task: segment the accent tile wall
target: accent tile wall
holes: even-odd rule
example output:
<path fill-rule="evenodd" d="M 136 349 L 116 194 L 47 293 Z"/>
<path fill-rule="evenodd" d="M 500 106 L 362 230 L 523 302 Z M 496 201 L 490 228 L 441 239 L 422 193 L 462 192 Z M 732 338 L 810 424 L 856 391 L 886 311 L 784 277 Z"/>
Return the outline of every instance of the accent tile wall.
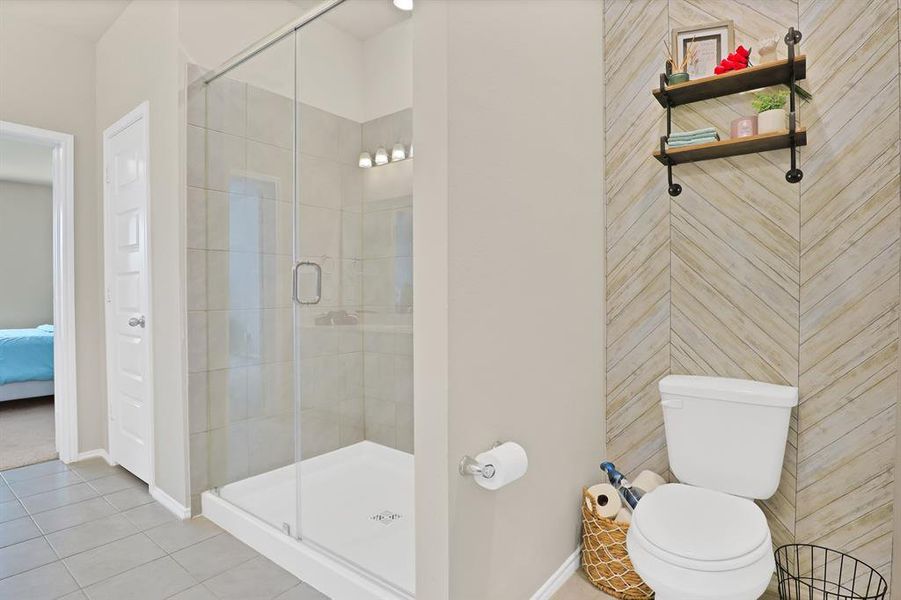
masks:
<path fill-rule="evenodd" d="M 777 544 L 795 540 L 846 550 L 891 576 L 896 406 L 898 400 L 899 210 L 899 13 L 897 0 L 864 2 L 771 0 L 764 2 L 685 0 L 609 0 L 604 3 L 606 27 L 607 347 L 608 451 L 629 473 L 648 468 L 669 473 L 657 383 L 667 373 L 733 376 L 799 386 L 800 405 L 793 418 L 781 484 L 776 496 L 762 504 Z M 803 33 L 800 52 L 808 54 L 808 78 L 802 84 L 815 98 L 799 108 L 810 144 L 799 152 L 805 178 L 798 186 L 784 180 L 789 158 L 787 150 L 677 166 L 673 175 L 685 191 L 675 199 L 667 196 L 665 169 L 650 156 L 665 128 L 665 113 L 649 93 L 657 86 L 671 29 L 731 19 L 735 22 L 736 43 L 755 48 L 761 39 L 795 26 Z M 674 130 L 686 130 L 711 125 L 727 135 L 731 119 L 752 113 L 746 93 L 673 109 Z"/>

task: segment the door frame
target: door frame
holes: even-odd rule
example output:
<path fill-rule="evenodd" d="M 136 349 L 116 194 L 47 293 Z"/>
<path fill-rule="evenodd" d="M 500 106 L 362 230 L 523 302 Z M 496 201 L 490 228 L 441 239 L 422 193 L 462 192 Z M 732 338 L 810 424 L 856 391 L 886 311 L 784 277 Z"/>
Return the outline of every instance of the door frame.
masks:
<path fill-rule="evenodd" d="M 151 235 L 151 215 L 150 148 L 149 101 L 144 101 L 103 131 L 102 171 L 103 191 L 103 234 L 104 250 L 103 254 L 104 276 L 104 337 L 106 349 L 107 429 L 107 443 L 111 462 L 115 465 L 115 456 L 113 450 L 113 429 L 111 422 L 113 413 L 112 376 L 109 368 L 112 363 L 111 357 L 114 350 L 109 340 L 111 330 L 110 289 L 111 275 L 108 251 L 111 247 L 111 231 L 109 223 L 110 194 L 108 173 L 109 163 L 109 143 L 112 137 L 139 121 L 143 121 L 145 129 L 144 142 L 145 167 L 147 172 L 146 183 L 146 206 L 143 230 L 144 252 L 144 269 L 146 280 L 144 291 L 145 318 L 150 324 L 145 330 L 146 345 L 148 350 L 146 359 L 148 394 L 147 402 L 150 416 L 148 441 L 149 463 L 148 486 L 153 490 L 155 483 L 155 410 L 153 376 L 153 325 L 152 308 Z"/>
<path fill-rule="evenodd" d="M 74 135 L 0 120 L 0 136 L 36 143 L 49 147 L 52 151 L 52 247 L 53 281 L 54 345 L 54 401 L 55 445 L 61 461 L 68 463 L 78 459 L 78 417 L 76 355 L 75 290 Z"/>

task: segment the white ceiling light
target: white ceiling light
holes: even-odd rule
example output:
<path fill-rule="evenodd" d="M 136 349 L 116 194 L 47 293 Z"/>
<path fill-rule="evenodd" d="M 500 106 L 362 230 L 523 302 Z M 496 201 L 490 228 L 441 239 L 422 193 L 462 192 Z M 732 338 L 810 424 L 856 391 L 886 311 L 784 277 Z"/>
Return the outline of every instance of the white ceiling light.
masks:
<path fill-rule="evenodd" d="M 401 10 L 408 11 L 413 10 L 413 0 L 393 0 L 394 6 Z"/>

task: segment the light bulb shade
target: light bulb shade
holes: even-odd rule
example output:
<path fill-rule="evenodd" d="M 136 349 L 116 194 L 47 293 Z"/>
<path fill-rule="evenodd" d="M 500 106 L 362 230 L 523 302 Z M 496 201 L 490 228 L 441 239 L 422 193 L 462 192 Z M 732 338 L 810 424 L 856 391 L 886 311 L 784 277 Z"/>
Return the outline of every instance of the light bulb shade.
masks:
<path fill-rule="evenodd" d="M 376 152 L 375 157 L 375 165 L 383 165 L 389 163 L 388 155 L 384 147 L 379 147 Z"/>
<path fill-rule="evenodd" d="M 358 163 L 359 167 L 364 168 L 368 168 L 372 167 L 373 162 L 370 153 L 365 151 L 360 154 Z"/>
<path fill-rule="evenodd" d="M 413 10 L 413 0 L 393 0 L 394 6 L 402 10 L 409 11 Z"/>
<path fill-rule="evenodd" d="M 406 153 L 403 144 L 397 143 L 392 147 L 391 160 L 392 162 L 397 161 L 403 161 L 406 157 Z"/>

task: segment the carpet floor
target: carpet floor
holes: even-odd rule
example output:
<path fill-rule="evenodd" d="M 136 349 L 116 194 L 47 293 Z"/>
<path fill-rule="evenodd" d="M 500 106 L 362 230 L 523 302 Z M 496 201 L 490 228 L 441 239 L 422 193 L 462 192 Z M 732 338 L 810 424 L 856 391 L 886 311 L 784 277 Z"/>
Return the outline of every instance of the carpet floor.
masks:
<path fill-rule="evenodd" d="M 0 471 L 50 460 L 56 458 L 54 419 L 54 396 L 33 398 L 0 402 Z"/>

